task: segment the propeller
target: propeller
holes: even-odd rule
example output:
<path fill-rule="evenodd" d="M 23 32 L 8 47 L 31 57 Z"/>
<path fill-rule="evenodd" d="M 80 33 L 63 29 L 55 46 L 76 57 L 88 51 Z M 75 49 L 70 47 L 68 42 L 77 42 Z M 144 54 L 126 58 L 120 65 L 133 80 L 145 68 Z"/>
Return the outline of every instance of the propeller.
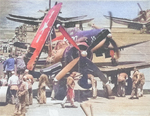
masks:
<path fill-rule="evenodd" d="M 70 36 L 61 25 L 57 25 L 59 30 L 60 30 L 60 31 L 64 36 L 72 45 L 73 46 L 69 46 L 66 50 L 62 59 L 62 64 L 65 63 L 66 63 L 63 69 L 56 75 L 55 80 L 57 80 L 57 81 L 64 77 L 69 71 L 78 71 L 83 75 L 81 79 L 78 82 L 81 87 L 85 88 L 89 88 L 93 85 L 89 84 L 88 83 L 88 74 L 93 74 L 93 75 L 98 77 L 105 83 L 107 83 L 108 80 L 107 79 L 104 75 L 94 63 L 88 58 L 88 54 L 91 52 L 93 47 L 88 47 L 86 50 L 84 47 L 84 50 L 76 44 Z M 101 45 L 97 45 L 101 47 L 103 42 L 102 41 Z"/>
<path fill-rule="evenodd" d="M 139 17 L 139 18 L 143 18 L 145 22 L 146 20 L 146 11 L 142 10 L 142 9 L 139 3 L 137 3 L 140 9 L 141 10 L 139 14 L 140 14 Z"/>
<path fill-rule="evenodd" d="M 118 59 L 120 56 L 119 56 L 119 50 L 118 47 L 115 41 L 112 39 L 112 35 L 111 34 L 108 34 L 108 36 L 107 36 L 107 41 L 105 41 L 105 44 L 107 48 L 110 50 L 110 55 L 113 59 Z M 109 18 L 110 18 L 110 31 L 112 29 L 112 25 L 113 25 L 113 19 L 112 19 L 112 14 L 111 11 L 108 12 L 109 13 Z M 113 46 L 109 48 L 109 44 L 111 44 Z M 113 48 L 112 48 L 113 47 Z"/>

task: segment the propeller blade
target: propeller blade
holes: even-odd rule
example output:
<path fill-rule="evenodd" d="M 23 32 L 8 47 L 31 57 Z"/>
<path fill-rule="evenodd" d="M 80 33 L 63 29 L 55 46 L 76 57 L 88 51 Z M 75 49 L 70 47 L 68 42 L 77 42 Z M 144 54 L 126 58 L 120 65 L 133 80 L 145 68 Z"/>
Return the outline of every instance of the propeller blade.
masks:
<path fill-rule="evenodd" d="M 116 54 L 116 58 L 119 58 L 119 51 L 118 47 L 116 43 L 113 39 L 109 38 L 109 40 L 112 45 L 114 49 L 114 51 Z"/>
<path fill-rule="evenodd" d="M 58 81 L 66 75 L 77 63 L 79 61 L 80 57 L 77 57 L 77 58 L 73 60 L 68 64 L 56 75 L 55 79 L 58 80 Z"/>
<path fill-rule="evenodd" d="M 85 61 L 87 65 L 88 70 L 89 70 L 93 71 L 93 75 L 99 77 L 100 78 L 102 82 L 106 84 L 108 81 L 108 80 L 100 70 L 92 61 L 87 58 L 86 57 Z"/>
<path fill-rule="evenodd" d="M 112 27 L 112 13 L 109 11 L 110 23 L 110 30 Z"/>
<path fill-rule="evenodd" d="M 64 36 L 74 47 L 80 51 L 79 47 L 77 45 L 74 41 L 66 31 L 61 25 L 58 25 L 58 27 L 60 31 Z"/>
<path fill-rule="evenodd" d="M 51 9 L 51 0 L 49 0 L 49 9 Z"/>
<path fill-rule="evenodd" d="M 100 42 L 93 48 L 90 50 L 93 52 L 100 48 L 105 44 L 106 40 L 106 38 L 104 39 Z"/>
<path fill-rule="evenodd" d="M 111 32 L 107 29 L 104 29 L 94 37 L 97 39 L 93 39 L 93 40 L 89 48 L 91 50 L 94 51 L 103 46 L 103 45 L 106 40 L 107 35 Z M 92 49 L 93 49 L 94 50 L 92 50 Z"/>
<path fill-rule="evenodd" d="M 137 3 L 141 11 L 140 12 L 141 15 L 138 16 L 142 18 L 146 21 L 146 11 L 142 10 L 142 9 L 139 3 Z"/>
<path fill-rule="evenodd" d="M 141 11 L 143 11 L 139 3 L 137 3 Z"/>

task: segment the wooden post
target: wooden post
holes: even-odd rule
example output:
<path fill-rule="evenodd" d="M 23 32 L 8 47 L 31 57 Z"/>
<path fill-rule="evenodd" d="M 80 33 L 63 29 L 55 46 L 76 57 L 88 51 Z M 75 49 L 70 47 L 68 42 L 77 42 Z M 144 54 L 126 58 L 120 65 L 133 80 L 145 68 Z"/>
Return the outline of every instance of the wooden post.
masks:
<path fill-rule="evenodd" d="M 90 106 L 91 116 L 95 116 L 93 114 L 93 108 L 91 103 Z"/>
<path fill-rule="evenodd" d="M 80 104 L 80 106 L 84 112 L 86 116 L 90 116 L 87 112 L 85 108 L 85 104 Z"/>

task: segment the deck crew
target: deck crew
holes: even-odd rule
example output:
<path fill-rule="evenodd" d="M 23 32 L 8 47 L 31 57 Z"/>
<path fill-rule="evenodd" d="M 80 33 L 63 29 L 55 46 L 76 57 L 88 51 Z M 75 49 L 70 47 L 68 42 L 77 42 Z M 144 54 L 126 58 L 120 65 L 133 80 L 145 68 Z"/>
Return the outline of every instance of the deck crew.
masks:
<path fill-rule="evenodd" d="M 72 107 L 77 108 L 76 104 L 75 106 L 74 103 L 74 93 L 75 81 L 74 80 L 76 76 L 76 72 L 72 72 L 68 78 L 67 79 L 67 94 L 65 98 L 64 98 L 62 103 L 61 104 L 62 108 L 66 107 L 65 106 L 65 104 L 68 100 L 70 102 Z"/>
<path fill-rule="evenodd" d="M 47 76 L 48 75 L 42 74 L 39 79 L 38 92 L 38 100 L 40 104 L 46 104 L 46 86 L 48 86 L 50 88 L 51 87 Z"/>
<path fill-rule="evenodd" d="M 30 70 L 26 69 L 24 75 L 25 76 L 27 77 L 28 89 L 28 97 L 29 95 L 28 100 L 28 105 L 32 105 L 33 101 L 33 95 L 32 86 L 34 82 L 33 76 L 30 74 L 29 75 L 29 71 Z"/>
<path fill-rule="evenodd" d="M 20 76 L 20 74 L 23 74 L 26 68 L 25 61 L 24 63 L 23 56 L 22 57 L 20 53 L 15 60 L 16 66 L 16 68 L 18 76 Z"/>
<path fill-rule="evenodd" d="M 126 80 L 128 77 L 128 75 L 124 72 L 122 72 L 118 75 L 117 80 L 117 84 L 118 82 L 117 89 L 117 94 L 118 98 L 119 96 L 123 96 L 124 98 L 126 91 L 125 93 Z"/>
<path fill-rule="evenodd" d="M 18 90 L 18 95 L 17 93 L 19 101 L 18 107 L 15 108 L 15 110 L 14 114 L 19 114 L 17 115 L 23 114 L 21 115 L 25 116 L 26 110 L 26 100 L 25 100 L 27 89 L 27 85 L 25 81 L 26 79 L 25 75 L 20 81 L 20 84 Z"/>
<path fill-rule="evenodd" d="M 139 89 L 142 94 L 140 94 L 140 97 L 142 95 L 143 97 L 143 86 L 145 82 L 145 79 L 144 74 L 140 73 L 135 67 L 134 70 L 134 71 L 132 79 L 132 91 L 130 99 L 133 99 L 135 95 L 137 99 L 139 99 L 139 93 L 138 91 Z"/>
<path fill-rule="evenodd" d="M 18 90 L 18 88 L 20 81 L 18 77 L 19 76 L 16 76 L 14 71 L 10 72 L 12 73 L 12 75 L 9 79 L 8 81 L 8 85 L 10 89 L 10 92 L 12 104 L 15 104 L 16 94 Z"/>
<path fill-rule="evenodd" d="M 3 69 L 7 72 L 8 78 L 8 80 L 11 75 L 11 71 L 14 71 L 15 69 L 15 59 L 11 56 L 13 55 L 9 54 L 9 58 L 8 59 L 4 61 L 3 65 Z"/>
<path fill-rule="evenodd" d="M 145 83 L 145 77 L 143 73 L 139 73 L 139 88 L 138 89 L 139 97 L 142 97 L 143 95 L 143 87 Z"/>

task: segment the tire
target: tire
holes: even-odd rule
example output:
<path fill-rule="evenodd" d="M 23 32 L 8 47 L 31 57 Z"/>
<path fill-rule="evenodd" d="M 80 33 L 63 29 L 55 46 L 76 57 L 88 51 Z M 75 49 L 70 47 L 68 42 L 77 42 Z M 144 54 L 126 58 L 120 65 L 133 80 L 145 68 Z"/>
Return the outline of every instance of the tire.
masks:
<path fill-rule="evenodd" d="M 4 104 L 7 104 L 8 102 L 9 97 L 8 90 L 8 86 L 1 86 L 0 89 L 0 102 Z"/>
<path fill-rule="evenodd" d="M 105 85 L 104 90 L 105 88 L 105 95 L 107 98 L 112 95 L 112 91 L 110 85 L 106 84 L 108 85 Z"/>

